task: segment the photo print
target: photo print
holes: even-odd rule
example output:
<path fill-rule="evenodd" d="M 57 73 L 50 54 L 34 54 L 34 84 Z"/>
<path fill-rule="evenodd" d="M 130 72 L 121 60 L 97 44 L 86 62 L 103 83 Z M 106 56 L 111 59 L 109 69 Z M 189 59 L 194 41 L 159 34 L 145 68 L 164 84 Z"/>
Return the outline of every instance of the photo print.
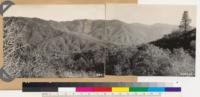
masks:
<path fill-rule="evenodd" d="M 71 5 L 14 5 L 5 12 L 4 17 L 4 21 L 3 25 L 4 31 L 4 44 L 3 42 L 4 50 L 4 69 L 7 73 L 13 77 L 18 78 L 57 78 L 80 77 L 103 77 L 104 75 L 106 61 L 106 57 L 105 53 L 103 53 L 106 47 L 107 43 L 96 38 L 94 36 L 100 33 L 104 33 L 105 29 L 105 6 L 102 4 L 84 4 L 86 5 L 79 4 Z"/>
<path fill-rule="evenodd" d="M 107 4 L 106 15 L 106 20 L 111 22 L 106 24 L 106 32 L 109 38 L 109 42 L 115 45 L 106 52 L 108 52 L 106 66 L 106 75 L 121 75 L 128 76 L 126 75 L 145 76 L 187 76 L 191 77 L 195 76 L 195 55 L 196 33 L 196 6 L 178 5 L 145 5 L 123 4 Z"/>

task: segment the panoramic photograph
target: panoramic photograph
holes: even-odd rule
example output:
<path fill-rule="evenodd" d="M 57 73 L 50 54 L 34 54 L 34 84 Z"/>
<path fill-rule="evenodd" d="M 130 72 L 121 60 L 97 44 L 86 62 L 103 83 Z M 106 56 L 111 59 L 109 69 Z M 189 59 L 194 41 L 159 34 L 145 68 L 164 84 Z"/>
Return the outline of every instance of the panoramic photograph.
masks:
<path fill-rule="evenodd" d="M 13 5 L 4 15 L 4 21 L 3 25 L 4 31 L 4 70 L 13 77 L 22 78 L 35 78 L 56 77 L 60 78 L 73 77 L 104 77 L 105 75 L 114 76 L 187 76 L 191 77 L 195 76 L 195 58 L 196 36 L 196 10 L 194 6 L 161 5 L 144 5 L 122 4 L 109 4 L 105 6 L 103 5 L 51 5 L 45 6 L 39 5 L 35 6 L 29 5 Z"/>

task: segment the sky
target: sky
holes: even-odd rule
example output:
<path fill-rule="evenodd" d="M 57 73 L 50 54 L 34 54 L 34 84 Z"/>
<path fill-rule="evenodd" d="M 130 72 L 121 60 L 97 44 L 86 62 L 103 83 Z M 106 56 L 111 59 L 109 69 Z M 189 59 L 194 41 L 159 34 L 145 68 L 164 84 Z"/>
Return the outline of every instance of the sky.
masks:
<path fill-rule="evenodd" d="M 192 21 L 191 25 L 194 26 L 196 25 L 196 17 L 197 15 L 196 8 L 195 6 L 175 5 L 142 5 L 124 4 L 112 4 L 107 7 L 107 19 L 117 19 L 130 23 L 136 22 L 137 23 L 149 24 L 162 23 L 175 25 L 179 25 L 184 11 L 188 11 L 189 12 L 189 16 Z"/>
<path fill-rule="evenodd" d="M 76 19 L 105 19 L 105 6 L 103 5 L 91 4 L 85 5 L 81 4 L 79 5 L 14 5 L 10 8 L 4 13 L 4 16 L 15 16 L 32 17 L 36 17 L 47 20 L 65 21 L 70 21 Z"/>
<path fill-rule="evenodd" d="M 129 23 L 136 23 L 149 24 L 149 25 L 157 23 L 162 23 L 166 24 L 179 25 L 184 11 L 188 11 L 189 12 L 189 16 L 192 21 L 191 25 L 194 26 L 196 25 L 196 7 L 194 6 L 188 5 L 190 6 L 182 5 L 145 5 L 125 4 L 107 4 L 107 6 L 99 4 L 89 4 L 84 5 L 80 4 L 81 5 L 76 4 L 78 5 L 14 5 L 10 8 L 4 13 L 4 16 L 15 16 L 32 17 L 36 17 L 47 20 L 66 21 L 70 21 L 76 19 L 106 19 L 110 20 L 112 19 L 116 19 Z"/>

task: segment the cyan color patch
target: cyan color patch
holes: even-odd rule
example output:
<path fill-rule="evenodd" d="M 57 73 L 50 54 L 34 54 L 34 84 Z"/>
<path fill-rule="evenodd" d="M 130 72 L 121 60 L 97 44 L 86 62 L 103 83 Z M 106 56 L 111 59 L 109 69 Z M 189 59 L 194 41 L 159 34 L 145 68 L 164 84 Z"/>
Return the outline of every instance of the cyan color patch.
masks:
<path fill-rule="evenodd" d="M 148 92 L 165 92 L 165 88 L 163 87 L 149 87 L 148 90 Z"/>

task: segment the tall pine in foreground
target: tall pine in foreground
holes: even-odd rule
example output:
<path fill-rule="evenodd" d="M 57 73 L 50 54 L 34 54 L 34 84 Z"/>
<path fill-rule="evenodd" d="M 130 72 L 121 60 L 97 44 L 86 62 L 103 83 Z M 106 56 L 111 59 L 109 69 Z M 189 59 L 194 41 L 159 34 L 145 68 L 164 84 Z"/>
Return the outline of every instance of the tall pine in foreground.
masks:
<path fill-rule="evenodd" d="M 186 32 L 190 31 L 192 27 L 190 26 L 191 20 L 189 17 L 189 15 L 188 11 L 184 11 L 181 22 L 179 26 L 180 31 L 182 32 Z"/>

